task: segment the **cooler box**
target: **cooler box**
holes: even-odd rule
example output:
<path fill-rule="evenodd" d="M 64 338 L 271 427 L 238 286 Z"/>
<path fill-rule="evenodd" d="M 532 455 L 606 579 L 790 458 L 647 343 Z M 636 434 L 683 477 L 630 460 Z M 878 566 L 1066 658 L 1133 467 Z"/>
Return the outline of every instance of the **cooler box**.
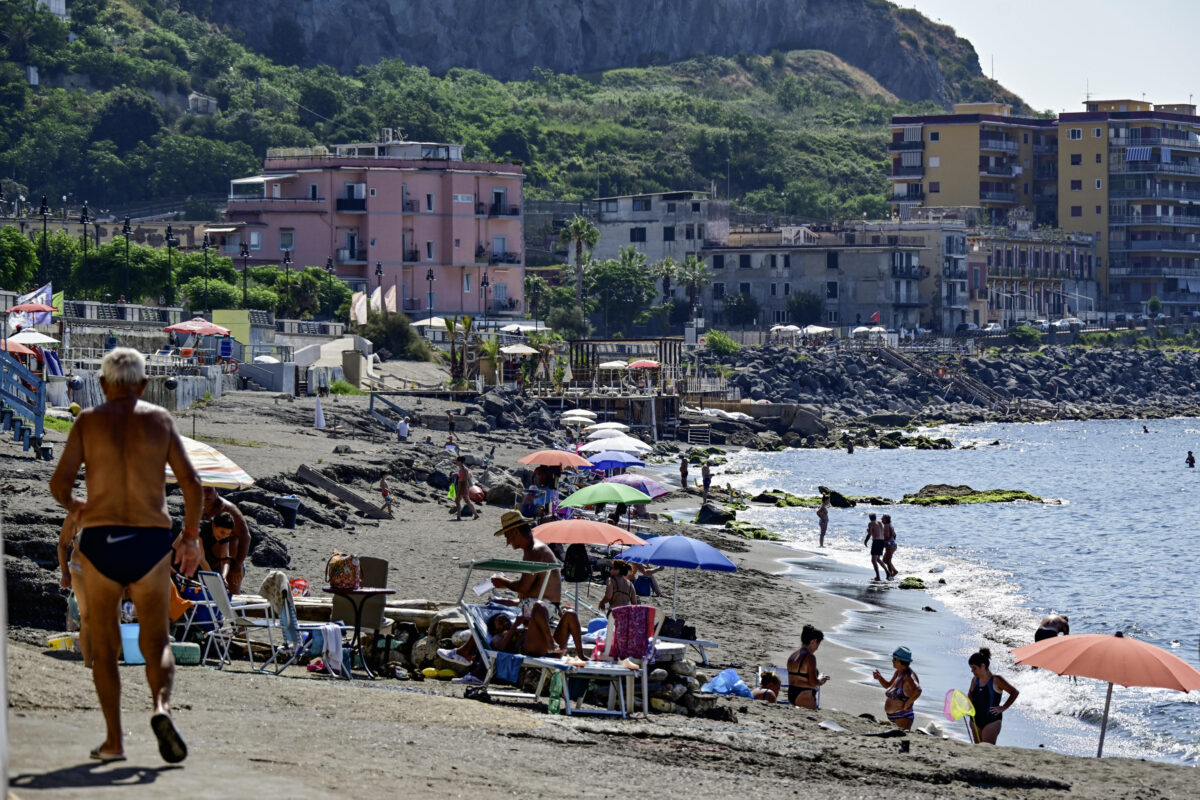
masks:
<path fill-rule="evenodd" d="M 201 658 L 201 648 L 199 644 L 191 642 L 172 642 L 171 647 L 176 665 L 184 666 L 189 665 L 199 665 Z"/>
<path fill-rule="evenodd" d="M 274 504 L 281 514 L 283 522 L 283 527 L 290 529 L 294 529 L 296 525 L 298 508 L 300 504 L 300 499 L 295 495 L 290 495 L 286 496 L 279 496 L 274 499 Z"/>
<path fill-rule="evenodd" d="M 136 623 L 121 623 L 120 629 L 123 652 L 123 660 L 128 665 L 138 665 L 147 663 L 140 652 L 138 641 L 140 630 L 140 625 Z"/>

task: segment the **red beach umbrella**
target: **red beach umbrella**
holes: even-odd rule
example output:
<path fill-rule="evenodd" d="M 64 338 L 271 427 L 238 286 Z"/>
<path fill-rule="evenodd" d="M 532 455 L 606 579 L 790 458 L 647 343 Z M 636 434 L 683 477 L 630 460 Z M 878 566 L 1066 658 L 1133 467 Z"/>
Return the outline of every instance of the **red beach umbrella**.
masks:
<path fill-rule="evenodd" d="M 19 312 L 30 313 L 41 313 L 54 312 L 60 309 L 43 304 L 34 302 L 28 302 L 13 306 L 6 310 L 6 313 L 15 313 Z"/>
<path fill-rule="evenodd" d="M 163 332 L 174 332 L 204 336 L 230 336 L 230 330 L 210 322 L 202 317 L 197 316 L 190 320 L 162 328 Z"/>
<path fill-rule="evenodd" d="M 37 355 L 34 351 L 28 347 L 11 339 L 5 339 L 0 342 L 0 348 L 12 354 L 19 355 Z"/>

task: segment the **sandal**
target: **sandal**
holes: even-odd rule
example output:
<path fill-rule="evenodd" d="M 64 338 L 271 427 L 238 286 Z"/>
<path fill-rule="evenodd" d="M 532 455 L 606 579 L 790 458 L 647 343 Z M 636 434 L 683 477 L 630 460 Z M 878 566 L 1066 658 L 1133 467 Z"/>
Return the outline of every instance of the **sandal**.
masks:
<path fill-rule="evenodd" d="M 151 718 L 151 727 L 157 739 L 161 757 L 168 763 L 180 763 L 187 757 L 187 746 L 178 732 L 170 716 L 159 712 Z"/>
<path fill-rule="evenodd" d="M 126 756 L 122 753 L 106 753 L 101 750 L 102 745 L 100 745 L 90 751 L 88 756 L 92 759 L 105 763 L 127 761 Z"/>

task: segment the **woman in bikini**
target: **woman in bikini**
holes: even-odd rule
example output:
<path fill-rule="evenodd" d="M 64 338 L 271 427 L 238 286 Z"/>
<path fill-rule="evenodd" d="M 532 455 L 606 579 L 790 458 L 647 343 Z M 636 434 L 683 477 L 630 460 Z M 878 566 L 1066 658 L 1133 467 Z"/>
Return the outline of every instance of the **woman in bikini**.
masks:
<path fill-rule="evenodd" d="M 815 658 L 815 653 L 823 640 L 823 632 L 810 625 L 805 625 L 801 634 L 802 647 L 793 653 L 787 661 L 788 679 L 788 702 L 793 705 L 814 710 L 818 709 L 818 689 L 828 681 L 828 677 L 819 675 Z"/>
<path fill-rule="evenodd" d="M 630 565 L 620 560 L 615 560 L 610 567 L 610 576 L 607 582 L 605 593 L 598 606 L 602 612 L 607 606 L 609 610 L 618 607 L 632 605 L 637 605 L 637 593 L 633 583 L 629 579 Z"/>
<path fill-rule="evenodd" d="M 873 673 L 873 677 L 886 689 L 885 710 L 888 719 L 901 729 L 906 731 L 911 729 L 915 718 L 913 705 L 922 692 L 917 675 L 910 667 L 913 658 L 909 648 L 901 646 L 892 653 L 894 673 L 890 679 L 886 679 L 877 669 Z"/>
<path fill-rule="evenodd" d="M 968 695 L 975 711 L 973 719 L 979 743 L 986 743 L 995 745 L 1002 726 L 1002 715 L 1015 701 L 1019 694 L 1018 690 L 1002 677 L 990 672 L 990 649 L 982 648 L 970 657 L 968 663 L 973 676 Z M 1000 703 L 1004 693 L 1008 694 L 1007 702 Z"/>
<path fill-rule="evenodd" d="M 881 519 L 884 535 L 884 543 L 885 547 L 882 562 L 887 572 L 888 579 L 894 579 L 898 573 L 892 562 L 893 556 L 897 548 L 896 533 L 889 514 L 884 514 Z"/>

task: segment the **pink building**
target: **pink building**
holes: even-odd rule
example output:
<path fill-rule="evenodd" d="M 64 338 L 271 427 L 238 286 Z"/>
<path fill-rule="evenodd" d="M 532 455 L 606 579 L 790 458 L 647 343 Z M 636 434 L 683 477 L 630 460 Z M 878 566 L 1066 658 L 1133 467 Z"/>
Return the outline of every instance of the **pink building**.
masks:
<path fill-rule="evenodd" d="M 461 145 L 397 141 L 386 128 L 380 142 L 311 147 L 269 149 L 261 175 L 232 180 L 226 225 L 211 228 L 224 255 L 231 255 L 240 269 L 242 242 L 248 243 L 251 265 L 280 264 L 290 250 L 293 268 L 332 263 L 336 275 L 357 290 L 396 287 L 397 309 L 418 317 L 426 313 L 483 315 L 486 301 L 488 316 L 520 316 L 523 310 L 522 202 L 523 170 L 518 164 L 463 162 Z"/>

